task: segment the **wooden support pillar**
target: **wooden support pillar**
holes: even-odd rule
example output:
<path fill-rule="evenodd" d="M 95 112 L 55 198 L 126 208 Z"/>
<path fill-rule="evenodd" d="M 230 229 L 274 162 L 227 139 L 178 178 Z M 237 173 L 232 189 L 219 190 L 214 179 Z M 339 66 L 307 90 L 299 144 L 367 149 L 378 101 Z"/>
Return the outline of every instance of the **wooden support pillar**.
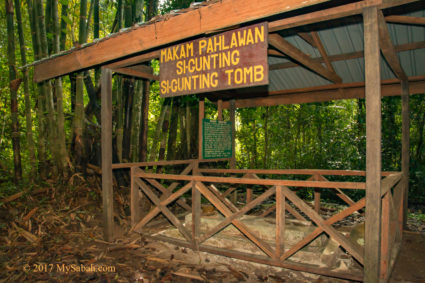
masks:
<path fill-rule="evenodd" d="M 134 176 L 136 168 L 137 167 L 131 167 L 130 170 L 130 176 L 131 180 L 130 189 L 130 200 L 131 220 L 131 226 L 133 226 L 139 222 L 141 218 L 140 203 L 140 197 L 139 188 L 135 181 L 135 177 Z"/>
<path fill-rule="evenodd" d="M 113 241 L 113 188 L 112 165 L 112 70 L 103 67 L 101 70 L 101 145 L 101 150 L 102 182 L 102 189 L 103 211 L 104 235 L 105 241 Z"/>
<path fill-rule="evenodd" d="M 403 198 L 403 228 L 405 228 L 407 224 L 408 200 L 409 177 L 410 147 L 410 128 L 409 105 L 409 88 L 408 81 L 402 81 L 401 85 L 402 87 L 402 172 L 403 174 L 401 182 L 402 182 Z"/>
<path fill-rule="evenodd" d="M 198 133 L 198 158 L 199 160 L 203 159 L 203 151 L 202 147 L 203 141 L 203 133 L 202 128 L 203 130 L 202 124 L 203 126 L 203 121 L 205 113 L 205 107 L 204 100 L 199 100 L 199 110 Z"/>
<path fill-rule="evenodd" d="M 230 168 L 232 169 L 236 168 L 235 151 L 235 117 L 236 113 L 235 100 L 231 100 L 230 103 L 230 119 L 232 126 L 232 156 L 230 162 Z"/>
<path fill-rule="evenodd" d="M 378 11 L 377 7 L 370 7 L 365 9 L 363 13 L 364 23 L 364 43 L 365 65 L 365 87 L 366 109 L 366 208 L 364 260 L 364 282 L 378 282 L 380 273 L 381 219 L 381 102 L 380 55 L 378 25 Z"/>
<path fill-rule="evenodd" d="M 216 118 L 220 121 L 224 120 L 223 119 L 223 115 L 222 112 L 223 108 L 222 103 L 223 105 L 222 101 L 223 102 L 220 98 L 217 102 L 218 118 Z"/>
<path fill-rule="evenodd" d="M 285 205 L 286 207 L 285 195 L 283 194 L 283 190 L 282 186 L 277 186 L 276 189 L 276 244 L 276 255 L 275 253 L 276 258 L 280 258 L 280 257 L 284 252 L 284 243 L 285 221 Z"/>
<path fill-rule="evenodd" d="M 320 189 L 316 188 L 314 190 L 314 207 L 315 211 L 319 214 L 320 212 L 320 204 L 321 194 Z M 319 175 L 314 175 L 313 180 L 318 181 L 320 181 L 320 179 Z"/>
<path fill-rule="evenodd" d="M 193 182 L 192 187 L 192 236 L 194 249 L 197 250 L 199 249 L 200 228 L 201 224 L 201 194 L 197 188 L 196 187 L 195 182 Z M 199 164 L 200 163 L 196 162 L 193 167 L 192 171 L 194 176 L 195 175 L 199 175 Z"/>

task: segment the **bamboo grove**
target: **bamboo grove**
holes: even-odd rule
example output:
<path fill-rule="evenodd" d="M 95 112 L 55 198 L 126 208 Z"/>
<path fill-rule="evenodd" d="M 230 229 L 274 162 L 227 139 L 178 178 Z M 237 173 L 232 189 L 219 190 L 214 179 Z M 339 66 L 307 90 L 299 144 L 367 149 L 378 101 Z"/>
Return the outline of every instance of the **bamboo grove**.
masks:
<path fill-rule="evenodd" d="M 22 67 L 32 62 L 119 31 L 140 22 L 149 20 L 158 14 L 190 6 L 190 0 L 169 0 L 160 3 L 156 0 L 83 0 L 79 1 L 71 0 L 4 0 L 0 10 L 2 21 L 0 37 L 1 54 L 0 99 L 0 187 L 9 188 L 51 179 L 59 183 L 66 183 L 72 175 L 100 172 L 100 69 L 93 69 L 38 84 L 33 83 L 31 68 Z M 288 168 L 365 169 L 365 116 L 364 99 L 242 109 L 237 110 L 236 157 L 239 168 Z M 113 132 L 114 162 L 127 162 L 184 159 L 197 158 L 198 100 L 196 95 L 163 99 L 159 97 L 159 86 L 157 82 L 137 79 L 120 75 L 113 75 Z M 414 204 L 424 204 L 425 172 L 425 100 L 419 96 L 412 96 L 410 101 L 411 113 L 411 138 L 410 201 Z M 383 170 L 400 170 L 401 150 L 401 110 L 399 97 L 385 97 L 382 102 Z M 206 118 L 216 118 L 216 105 L 206 102 Z M 126 184 L 126 174 L 116 171 L 118 183 Z M 158 61 L 151 61 L 151 66 L 158 72 Z M 225 118 L 229 119 L 229 114 L 225 112 Z M 8 193 L 6 188 L 0 194 Z"/>

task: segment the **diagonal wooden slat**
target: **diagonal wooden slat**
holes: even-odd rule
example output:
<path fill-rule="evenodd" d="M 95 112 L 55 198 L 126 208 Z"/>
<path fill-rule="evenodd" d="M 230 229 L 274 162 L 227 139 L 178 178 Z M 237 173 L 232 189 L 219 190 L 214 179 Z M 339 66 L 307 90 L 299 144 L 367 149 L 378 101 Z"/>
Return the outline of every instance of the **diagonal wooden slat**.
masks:
<path fill-rule="evenodd" d="M 135 225 L 131 228 L 131 231 L 136 230 L 137 230 L 143 227 L 158 214 L 161 210 L 157 207 L 155 207 L 141 220 Z M 172 194 L 164 200 L 161 201 L 161 204 L 165 206 L 172 202 L 186 192 L 191 189 L 192 183 L 191 181 L 179 190 Z"/>
<path fill-rule="evenodd" d="M 237 212 L 240 210 L 227 198 L 222 196 L 224 195 L 212 184 L 208 186 L 213 193 L 225 204 L 227 205 L 229 209 L 233 212 Z"/>
<path fill-rule="evenodd" d="M 231 222 L 235 226 L 249 239 L 258 246 L 261 250 L 265 252 L 268 256 L 273 257 L 274 253 L 271 247 L 267 243 L 262 240 L 244 224 L 240 220 L 235 219 Z M 233 214 L 229 208 L 224 204 L 201 182 L 197 181 L 195 185 L 200 192 L 226 217 L 230 217 Z"/>
<path fill-rule="evenodd" d="M 237 219 L 244 215 L 253 208 L 261 203 L 275 193 L 275 188 L 273 187 L 249 203 L 244 207 L 235 213 L 231 215 L 226 217 L 223 221 L 209 231 L 207 231 L 205 235 L 201 238 L 200 243 L 204 242 L 205 241 L 227 226 L 231 224 L 233 220 Z"/>
<path fill-rule="evenodd" d="M 170 189 L 171 184 L 168 188 L 166 188 L 156 180 L 154 179 L 144 179 L 147 181 L 153 186 L 155 187 L 162 192 L 162 196 L 160 198 L 161 201 L 169 196 L 172 192 L 172 190 L 177 186 L 172 186 L 174 187 Z M 191 207 L 182 200 L 180 198 L 177 202 L 180 206 L 188 211 L 191 211 Z"/>
<path fill-rule="evenodd" d="M 337 196 L 340 198 L 350 206 L 354 204 L 354 201 L 348 196 L 344 193 L 343 192 L 342 190 L 338 188 L 334 188 L 337 192 Z M 318 181 L 330 181 L 327 178 L 321 175 L 318 175 Z"/>
<path fill-rule="evenodd" d="M 357 245 L 353 243 L 334 228 L 328 224 L 326 222 L 322 217 L 311 208 L 293 192 L 287 187 L 283 187 L 283 191 L 285 196 L 293 203 L 299 208 L 313 221 L 330 236 L 337 242 L 355 258 L 362 264 L 364 259 L 363 256 L 363 250 Z"/>
<path fill-rule="evenodd" d="M 290 249 L 283 254 L 280 259 L 282 261 L 288 258 L 313 240 L 324 231 L 321 227 L 317 227 L 314 231 L 305 237 Z M 361 209 L 365 206 L 365 198 L 363 198 L 351 206 L 347 208 L 339 213 L 334 215 L 326 220 L 325 221 L 326 225 L 331 225 L 335 223 L 352 214 L 352 213 Z"/>
<path fill-rule="evenodd" d="M 174 214 L 163 204 L 161 202 L 157 196 L 151 191 L 147 184 L 143 182 L 140 178 L 136 178 L 135 181 L 137 184 L 143 191 L 152 201 L 157 207 L 170 221 L 179 231 L 184 237 L 187 241 L 192 242 L 191 235 Z M 185 189 L 187 186 L 187 190 L 191 189 L 192 185 L 191 183 L 190 183 L 185 186 Z"/>
<path fill-rule="evenodd" d="M 401 65 L 394 46 L 391 40 L 387 24 L 384 17 L 383 12 L 379 10 L 378 15 L 379 40 L 379 45 L 382 52 L 385 58 L 391 69 L 398 78 L 403 81 L 407 81 L 408 79 L 406 74 L 403 69 Z"/>
<path fill-rule="evenodd" d="M 278 34 L 269 34 L 269 43 L 274 47 L 300 63 L 304 66 L 318 74 L 323 77 L 335 83 L 341 83 L 342 79 L 337 75 L 333 72 L 327 69 L 297 48 L 287 41 L 282 37 Z"/>

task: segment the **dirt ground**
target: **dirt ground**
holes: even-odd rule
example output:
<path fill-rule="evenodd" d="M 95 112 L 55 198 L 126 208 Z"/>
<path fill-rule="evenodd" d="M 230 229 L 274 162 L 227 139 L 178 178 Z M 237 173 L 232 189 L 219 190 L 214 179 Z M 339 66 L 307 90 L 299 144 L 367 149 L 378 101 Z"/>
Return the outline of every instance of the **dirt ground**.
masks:
<path fill-rule="evenodd" d="M 23 195 L 11 201 L 0 204 L 0 282 L 178 282 L 348 282 L 342 280 L 240 261 L 191 250 L 159 242 L 150 241 L 135 233 L 128 234 L 129 218 L 127 191 L 115 195 L 116 210 L 114 216 L 118 238 L 112 243 L 103 242 L 103 238 L 100 193 L 99 189 L 84 185 L 63 189 L 57 189 L 51 184 L 47 188 Z M 425 282 L 425 234 L 413 233 L 405 233 L 403 247 L 392 277 L 392 282 Z"/>

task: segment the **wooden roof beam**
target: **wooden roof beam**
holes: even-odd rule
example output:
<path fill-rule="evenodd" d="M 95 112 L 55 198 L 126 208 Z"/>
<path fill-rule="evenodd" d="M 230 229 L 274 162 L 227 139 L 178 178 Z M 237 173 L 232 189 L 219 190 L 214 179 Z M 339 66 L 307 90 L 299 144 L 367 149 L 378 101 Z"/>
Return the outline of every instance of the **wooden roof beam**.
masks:
<path fill-rule="evenodd" d="M 331 62 L 348 60 L 352 59 L 363 58 L 364 56 L 364 52 L 362 51 L 357 51 L 359 52 L 354 52 L 328 56 L 329 61 Z M 425 41 L 421 41 L 423 42 L 416 42 L 395 46 L 396 52 L 400 52 L 418 49 L 425 48 Z M 269 66 L 269 70 L 274 70 L 290 68 L 299 66 L 299 64 L 292 62 L 284 62 L 286 63 L 281 63 L 273 64 Z M 325 59 L 322 57 L 318 58 L 313 58 L 311 59 L 321 63 L 325 63 Z"/>
<path fill-rule="evenodd" d="M 35 65 L 34 80 L 39 82 L 83 69 L 92 67 L 135 54 L 186 39 L 240 24 L 295 10 L 325 2 L 331 0 L 287 0 L 283 1 L 269 0 L 222 0 L 160 21 L 147 24 L 121 33 L 100 41 L 95 44 L 76 50 L 64 55 L 50 58 Z"/>
<path fill-rule="evenodd" d="M 397 77 L 401 80 L 406 81 L 407 77 L 401 65 L 395 49 L 390 37 L 387 24 L 383 15 L 382 11 L 378 11 L 378 16 L 379 38 L 379 42 L 380 48 L 384 57 L 392 70 Z"/>
<path fill-rule="evenodd" d="M 298 35 L 300 37 L 309 44 L 314 47 L 317 48 L 316 44 L 311 34 L 306 32 L 299 32 Z"/>
<path fill-rule="evenodd" d="M 284 54 L 274 49 L 268 49 L 268 54 L 269 56 L 273 56 L 282 58 L 286 58 L 288 57 Z"/>
<path fill-rule="evenodd" d="M 385 17 L 386 22 L 397 23 L 401 24 L 416 25 L 425 25 L 425 18 L 423 17 L 417 17 L 405 16 L 395 15 L 391 15 Z"/>
<path fill-rule="evenodd" d="M 307 68 L 315 72 L 321 76 L 333 82 L 341 84 L 342 80 L 336 73 L 329 70 L 324 67 L 316 61 L 312 60 L 312 58 L 304 53 L 288 42 L 282 37 L 278 34 L 269 34 L 269 44 L 290 57 L 300 63 Z"/>
<path fill-rule="evenodd" d="M 140 65 L 136 65 L 138 66 L 123 67 L 110 69 L 114 72 L 121 74 L 135 77 L 143 79 L 154 80 L 159 80 L 159 76 L 153 74 L 152 70 L 153 69 L 148 66 Z"/>
<path fill-rule="evenodd" d="M 321 40 L 320 39 L 317 32 L 311 32 L 311 35 L 314 41 L 316 47 L 319 51 L 328 69 L 329 70 L 336 74 L 336 73 L 331 63 L 324 47 Z"/>
<path fill-rule="evenodd" d="M 235 104 L 236 108 L 241 108 L 265 106 L 272 106 L 290 104 L 296 104 L 321 102 L 344 99 L 365 98 L 365 86 L 364 82 L 359 82 L 357 83 L 350 83 L 336 84 L 307 88 L 286 90 L 270 92 L 268 96 L 242 99 L 235 100 Z M 397 79 L 392 79 L 390 80 L 382 81 L 381 94 L 383 96 L 401 96 L 401 82 Z M 409 80 L 410 95 L 425 93 L 425 76 L 420 76 L 416 77 L 410 77 Z M 223 109 L 228 109 L 230 104 L 229 101 L 223 101 L 222 104 Z"/>

